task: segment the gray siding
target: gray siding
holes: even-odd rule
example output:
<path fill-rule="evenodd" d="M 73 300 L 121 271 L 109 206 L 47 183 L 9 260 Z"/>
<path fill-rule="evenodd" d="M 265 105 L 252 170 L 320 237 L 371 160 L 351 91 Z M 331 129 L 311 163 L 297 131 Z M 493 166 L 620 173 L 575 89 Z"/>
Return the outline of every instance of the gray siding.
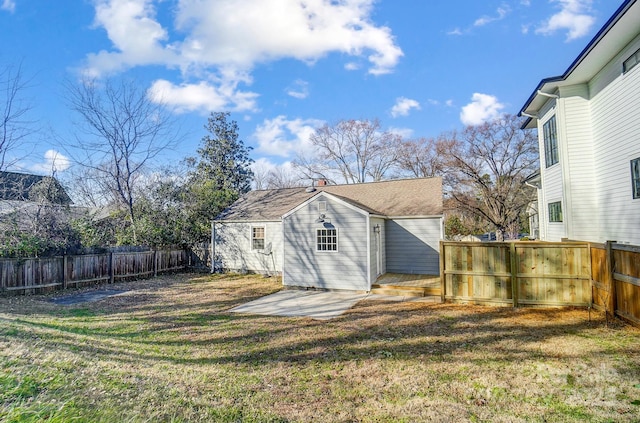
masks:
<path fill-rule="evenodd" d="M 439 242 L 441 238 L 441 218 L 436 218 L 412 219 L 399 219 L 387 220 L 385 233 L 386 243 L 386 271 L 390 273 L 429 274 L 439 274 Z"/>
<path fill-rule="evenodd" d="M 361 290 L 366 291 L 370 290 L 368 259 L 369 260 L 367 215 L 327 196 L 320 195 L 283 219 L 285 237 L 284 242 L 284 257 L 283 280 L 284 285 L 289 286 L 331 289 Z M 338 251 L 316 251 L 316 229 L 333 227 L 338 231 Z M 327 201 L 326 219 L 324 223 L 315 223 L 319 215 L 317 201 Z"/>
<path fill-rule="evenodd" d="M 282 222 L 247 222 L 245 223 L 216 223 L 216 238 L 215 253 L 219 258 L 219 262 L 225 270 L 247 272 L 252 272 L 264 274 L 280 274 L 282 270 L 282 255 L 283 247 Z M 265 246 L 271 243 L 271 253 L 266 255 L 264 250 L 251 250 L 251 230 L 253 226 L 265 228 Z"/>

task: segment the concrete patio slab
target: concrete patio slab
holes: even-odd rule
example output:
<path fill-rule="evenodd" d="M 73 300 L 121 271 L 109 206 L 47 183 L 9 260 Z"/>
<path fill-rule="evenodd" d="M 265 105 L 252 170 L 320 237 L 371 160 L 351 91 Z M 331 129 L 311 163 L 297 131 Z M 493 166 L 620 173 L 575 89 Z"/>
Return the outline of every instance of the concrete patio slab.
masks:
<path fill-rule="evenodd" d="M 361 300 L 404 301 L 436 302 L 436 299 L 428 297 L 417 298 L 419 297 L 396 296 L 349 292 L 284 290 L 238 306 L 229 311 L 237 313 L 294 317 L 310 317 L 317 320 L 328 320 L 341 315 Z M 441 297 L 436 297 L 438 303 Z"/>

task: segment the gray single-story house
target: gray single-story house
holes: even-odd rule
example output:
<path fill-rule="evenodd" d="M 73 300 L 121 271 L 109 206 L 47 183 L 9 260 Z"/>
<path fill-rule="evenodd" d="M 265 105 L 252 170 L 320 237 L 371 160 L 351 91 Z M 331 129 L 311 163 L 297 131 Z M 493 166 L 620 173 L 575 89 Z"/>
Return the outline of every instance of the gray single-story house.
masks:
<path fill-rule="evenodd" d="M 346 185 L 327 185 L 320 183 L 312 187 L 251 191 L 239 199 L 214 221 L 212 231 L 214 267 L 220 269 L 282 275 L 284 286 L 326 289 L 339 289 L 369 291 L 378 278 L 385 273 L 395 273 L 437 275 L 439 271 L 439 242 L 443 237 L 443 202 L 441 178 L 421 178 Z"/>

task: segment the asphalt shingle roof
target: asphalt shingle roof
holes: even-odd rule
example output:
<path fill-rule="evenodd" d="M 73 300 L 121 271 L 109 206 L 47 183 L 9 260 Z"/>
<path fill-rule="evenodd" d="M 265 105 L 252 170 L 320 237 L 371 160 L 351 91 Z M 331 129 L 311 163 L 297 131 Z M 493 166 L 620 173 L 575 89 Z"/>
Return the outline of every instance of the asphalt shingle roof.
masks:
<path fill-rule="evenodd" d="M 306 187 L 251 191 L 243 196 L 218 216 L 217 221 L 244 221 L 279 220 L 283 215 L 305 201 L 321 192 L 326 192 L 350 201 L 362 206 L 364 210 L 374 214 L 391 217 L 437 216 L 443 214 L 442 178 L 434 178 L 402 179 L 370 183 L 339 185 L 317 186 L 313 192 L 308 192 Z"/>

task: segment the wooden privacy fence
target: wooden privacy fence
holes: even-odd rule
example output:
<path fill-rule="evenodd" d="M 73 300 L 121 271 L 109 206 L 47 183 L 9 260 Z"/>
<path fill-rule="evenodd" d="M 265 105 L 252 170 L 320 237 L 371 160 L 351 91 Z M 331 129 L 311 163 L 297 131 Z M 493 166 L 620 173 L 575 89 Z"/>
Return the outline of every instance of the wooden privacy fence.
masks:
<path fill-rule="evenodd" d="M 624 245 L 608 242 L 604 245 L 581 242 L 528 242 L 486 243 L 440 242 L 442 296 L 445 301 L 519 306 L 526 305 L 559 306 L 593 306 L 602 308 L 640 326 L 640 247 Z"/>
<path fill-rule="evenodd" d="M 189 253 L 185 250 L 162 250 L 158 251 L 130 252 L 64 256 L 48 258 L 10 259 L 0 259 L 0 292 L 26 292 L 46 288 L 65 289 L 93 283 L 111 283 L 117 280 L 128 279 L 136 279 L 154 276 L 162 272 L 173 271 L 186 268 L 189 263 Z"/>
<path fill-rule="evenodd" d="M 593 274 L 593 306 L 604 309 L 609 313 L 614 314 L 640 327 L 640 247 L 607 242 L 606 244 L 591 244 L 591 255 Z"/>

